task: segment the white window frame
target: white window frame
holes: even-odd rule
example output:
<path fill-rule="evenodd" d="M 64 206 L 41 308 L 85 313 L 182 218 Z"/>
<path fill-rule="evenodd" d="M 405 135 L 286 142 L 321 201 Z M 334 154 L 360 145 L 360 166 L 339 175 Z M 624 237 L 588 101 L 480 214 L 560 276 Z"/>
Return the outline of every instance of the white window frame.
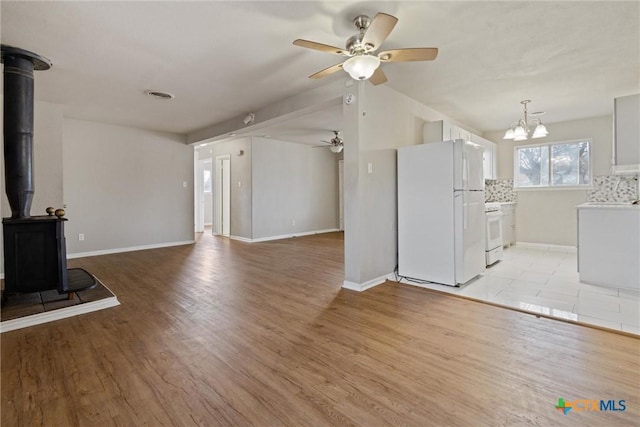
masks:
<path fill-rule="evenodd" d="M 581 139 L 525 145 L 518 145 L 514 146 L 513 163 L 513 185 L 515 190 L 520 191 L 545 190 L 583 190 L 593 188 L 593 151 L 593 142 L 591 138 L 581 138 Z M 589 169 L 588 173 L 589 177 L 589 184 L 567 185 L 553 185 L 551 176 L 552 170 L 551 159 L 551 147 L 553 146 L 577 143 L 580 142 L 587 142 L 589 146 Z M 544 146 L 548 147 L 549 152 L 548 179 L 549 185 L 542 185 L 522 187 L 518 185 L 519 158 L 518 154 L 518 150 L 524 148 L 544 147 Z"/>

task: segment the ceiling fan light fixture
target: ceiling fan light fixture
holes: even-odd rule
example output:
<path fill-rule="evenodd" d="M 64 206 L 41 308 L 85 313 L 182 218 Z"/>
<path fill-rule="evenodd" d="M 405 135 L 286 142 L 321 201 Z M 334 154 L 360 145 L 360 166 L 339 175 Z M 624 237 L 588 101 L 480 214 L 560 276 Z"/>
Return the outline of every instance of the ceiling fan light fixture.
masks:
<path fill-rule="evenodd" d="M 332 145 L 331 147 L 330 145 L 330 150 L 334 153 L 338 154 L 339 153 L 343 150 L 343 145 Z"/>
<path fill-rule="evenodd" d="M 342 68 L 355 80 L 366 80 L 371 77 L 380 64 L 380 59 L 376 56 L 364 54 L 366 55 L 357 55 L 345 61 Z"/>

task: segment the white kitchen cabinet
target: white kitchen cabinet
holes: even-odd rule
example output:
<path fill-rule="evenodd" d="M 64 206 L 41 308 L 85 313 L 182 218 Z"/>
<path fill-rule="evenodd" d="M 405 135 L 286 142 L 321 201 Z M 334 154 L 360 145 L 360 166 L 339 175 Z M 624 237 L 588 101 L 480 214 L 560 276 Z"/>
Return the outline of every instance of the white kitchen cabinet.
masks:
<path fill-rule="evenodd" d="M 455 139 L 453 130 L 454 126 L 453 124 L 447 121 L 441 120 L 442 121 L 427 122 L 424 124 L 423 131 L 423 143 L 430 143 L 444 141 L 448 140 Z"/>
<path fill-rule="evenodd" d="M 640 94 L 635 94 L 614 99 L 614 122 L 613 155 L 613 166 L 614 173 L 623 173 L 627 172 L 636 173 L 640 170 Z"/>
<path fill-rule="evenodd" d="M 471 141 L 471 133 L 468 131 L 464 129 L 454 125 L 452 128 L 453 139 L 462 139 L 467 141 Z"/>
<path fill-rule="evenodd" d="M 516 203 L 502 203 L 501 205 L 502 213 L 502 232 L 503 246 L 510 246 L 516 243 L 516 236 L 515 229 L 516 225 L 515 216 Z"/>
<path fill-rule="evenodd" d="M 593 205 L 588 203 L 578 206 L 578 266 L 580 282 L 623 289 L 640 290 L 640 205 Z"/>
<path fill-rule="evenodd" d="M 473 142 L 483 147 L 485 151 L 483 155 L 483 170 L 485 179 L 497 179 L 497 158 L 496 160 L 497 145 L 490 141 L 479 136 L 475 135 L 468 131 L 445 120 L 428 122 L 423 126 L 423 143 L 430 143 L 456 139 L 461 139 Z"/>
<path fill-rule="evenodd" d="M 471 141 L 483 147 L 485 151 L 483 155 L 483 163 L 484 179 L 497 179 L 497 145 L 490 141 L 477 135 L 471 134 Z"/>

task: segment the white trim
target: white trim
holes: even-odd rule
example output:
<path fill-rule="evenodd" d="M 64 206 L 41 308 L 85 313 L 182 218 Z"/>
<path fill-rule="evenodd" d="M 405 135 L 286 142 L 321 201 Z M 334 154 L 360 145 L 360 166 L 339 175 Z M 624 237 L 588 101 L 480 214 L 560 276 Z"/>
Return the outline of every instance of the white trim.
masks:
<path fill-rule="evenodd" d="M 233 240 L 236 240 L 248 243 L 252 243 L 253 241 L 249 238 L 239 236 L 231 235 L 228 237 Z M 225 237 L 223 236 L 216 234 L 216 236 Z"/>
<path fill-rule="evenodd" d="M 176 246 L 186 245 L 195 243 L 195 240 L 188 240 L 186 241 L 182 241 L 162 243 L 149 245 L 145 245 L 122 248 L 117 248 L 86 252 L 77 253 L 71 254 L 67 254 L 67 259 L 81 258 L 86 257 L 105 255 L 125 252 L 129 252 L 142 250 L 162 248 Z"/>
<path fill-rule="evenodd" d="M 342 288 L 355 291 L 361 292 L 383 283 L 388 280 L 392 279 L 395 277 L 394 273 L 390 273 L 379 277 L 360 284 L 360 283 L 353 282 L 345 280 L 343 284 Z"/>
<path fill-rule="evenodd" d="M 516 242 L 517 247 L 526 248 L 545 250 L 554 251 L 563 251 L 573 253 L 577 253 L 577 247 L 575 246 L 558 245 L 550 244 L 533 243 L 523 242 Z"/>
<path fill-rule="evenodd" d="M 612 165 L 611 170 L 613 175 L 620 175 L 639 174 L 640 172 L 640 165 Z"/>
<path fill-rule="evenodd" d="M 251 243 L 256 243 L 268 241 L 279 240 L 310 235 L 321 234 L 341 231 L 336 228 L 332 229 L 319 230 L 290 234 L 274 236 L 264 237 L 254 239 L 232 235 L 228 237 L 235 240 Z"/>
<path fill-rule="evenodd" d="M 0 322 L 0 333 L 6 332 L 27 327 L 41 324 L 100 310 L 120 305 L 116 296 L 112 297 L 90 302 L 80 304 L 60 309 L 42 313 L 35 314 L 30 316 Z"/>
<path fill-rule="evenodd" d="M 3 273 L 0 273 L 0 279 L 4 279 L 5 277 L 4 271 Z"/>

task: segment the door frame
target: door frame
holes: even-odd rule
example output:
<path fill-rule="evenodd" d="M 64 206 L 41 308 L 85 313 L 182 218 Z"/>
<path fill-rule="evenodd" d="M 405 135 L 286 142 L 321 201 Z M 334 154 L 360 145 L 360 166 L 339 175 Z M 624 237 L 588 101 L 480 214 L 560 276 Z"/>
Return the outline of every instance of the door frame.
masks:
<path fill-rule="evenodd" d="M 225 194 L 229 194 L 229 205 L 231 200 L 230 196 L 231 188 L 230 169 L 229 172 L 229 179 L 225 180 L 223 172 L 223 164 L 224 160 L 229 161 L 229 170 L 230 168 L 230 154 L 225 154 L 227 155 L 216 156 L 214 168 L 215 172 L 214 197 L 214 212 L 212 232 L 216 235 L 226 236 L 230 236 L 230 223 L 231 219 L 230 206 L 225 206 L 223 202 Z M 223 224 L 229 224 L 228 232 L 225 233 Z"/>
<path fill-rule="evenodd" d="M 338 182 L 339 204 L 338 202 L 339 208 L 339 213 L 338 211 L 339 219 L 339 231 L 344 231 L 344 159 L 338 161 Z"/>

